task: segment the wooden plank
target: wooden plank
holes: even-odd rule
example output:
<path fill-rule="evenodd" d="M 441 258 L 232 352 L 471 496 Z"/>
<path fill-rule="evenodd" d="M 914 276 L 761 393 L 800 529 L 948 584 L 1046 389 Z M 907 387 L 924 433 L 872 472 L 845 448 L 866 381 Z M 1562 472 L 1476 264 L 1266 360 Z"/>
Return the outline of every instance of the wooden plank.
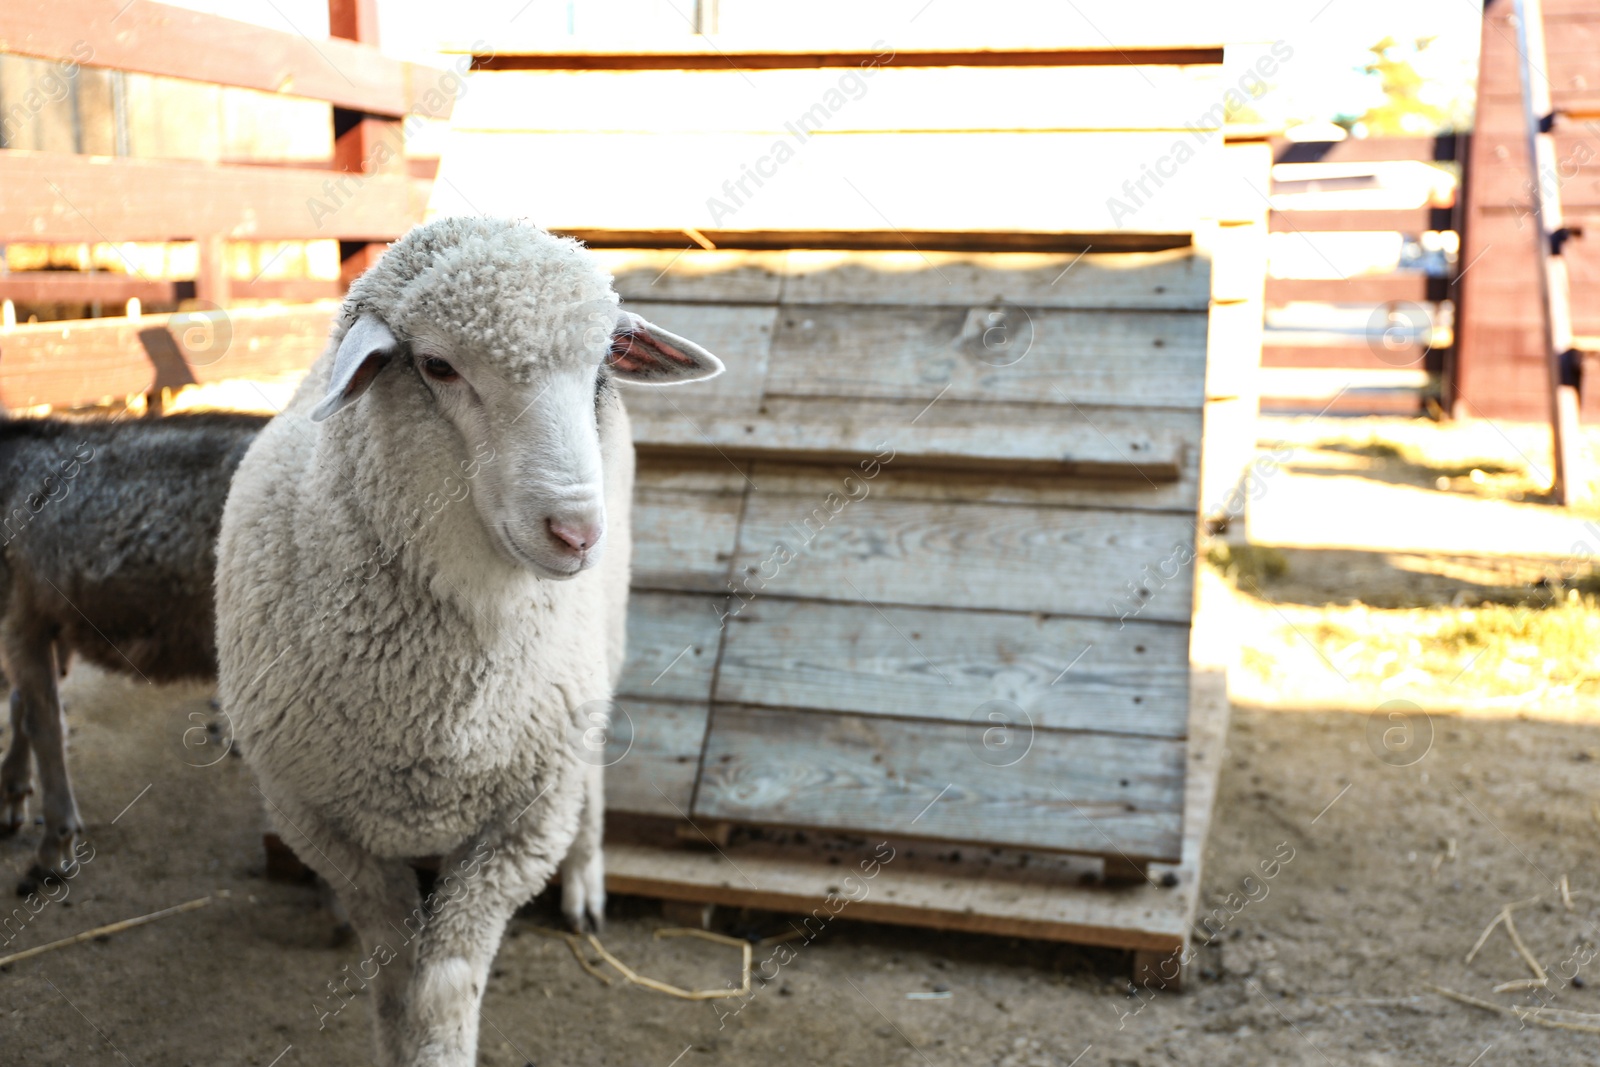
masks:
<path fill-rule="evenodd" d="M 789 253 L 781 251 L 703 250 L 682 234 L 679 248 L 663 249 L 591 249 L 591 254 L 613 275 L 615 288 L 624 301 L 666 301 L 777 304 L 784 286 Z"/>
<path fill-rule="evenodd" d="M 1149 883 L 1111 892 L 1097 885 L 1091 861 L 1070 856 L 986 849 L 951 863 L 950 848 L 903 840 L 861 844 L 779 842 L 737 836 L 719 854 L 664 846 L 660 839 L 609 827 L 606 848 L 609 891 L 807 914 L 841 888 L 842 868 L 857 878 L 850 884 L 853 901 L 839 917 L 938 929 L 1173 953 L 1183 951 L 1196 918 L 1205 844 L 1212 818 L 1229 712 L 1223 671 L 1198 668 L 1193 675 L 1181 864 L 1151 864 Z"/>
<path fill-rule="evenodd" d="M 823 305 L 786 309 L 777 317 L 767 395 L 897 400 L 941 394 L 944 401 L 993 401 L 1055 404 L 1196 407 L 1203 403 L 1207 325 L 1205 316 L 1188 312 L 1089 312 L 996 305 L 973 307 L 877 307 Z"/>
<path fill-rule="evenodd" d="M 707 705 L 644 700 L 626 697 L 613 702 L 612 721 L 607 734 L 605 781 L 607 810 L 686 819 L 690 807 L 706 725 Z"/>
<path fill-rule="evenodd" d="M 913 306 L 1001 303 L 1040 308 L 1186 310 L 1203 310 L 1207 305 L 1208 268 L 1190 247 L 1153 252 L 1103 253 L 963 253 L 928 251 L 859 252 L 800 250 L 788 254 L 782 297 L 785 304 L 860 304 Z"/>
<path fill-rule="evenodd" d="M 718 705 L 713 711 L 692 815 L 698 818 L 1025 847 L 1096 854 L 1118 850 L 1133 859 L 1178 860 L 1181 851 L 1184 743 L 1176 740 L 1014 728 L 990 723 L 954 724 Z"/>
<path fill-rule="evenodd" d="M 147 392 L 156 378 L 145 334 L 182 356 L 188 378 L 196 383 L 267 376 L 309 366 L 323 352 L 336 301 L 297 307 L 231 310 L 226 313 L 151 315 L 135 320 L 116 318 L 19 326 L 0 333 L 0 401 L 10 410 L 44 404 L 68 406 Z"/>
<path fill-rule="evenodd" d="M 792 128 L 841 132 L 1136 130 L 1221 129 L 1222 112 L 1205 110 L 1223 96 L 1219 68 L 1208 65 L 1181 67 L 1080 66 L 987 68 L 886 66 L 844 71 L 835 68 L 736 70 L 725 63 L 717 70 L 521 70 L 478 73 L 454 117 L 455 129 L 499 133 L 625 133 L 637 135 L 746 132 L 785 137 Z"/>
<path fill-rule="evenodd" d="M 1204 393 L 1207 400 L 1254 395 L 1256 388 L 1256 372 L 1261 363 L 1264 308 L 1260 300 L 1214 304 L 1209 317 Z"/>
<path fill-rule="evenodd" d="M 631 415 L 652 415 L 687 427 L 687 412 L 710 410 L 733 416 L 756 413 L 768 375 L 768 363 L 778 311 L 776 307 L 629 302 L 624 306 L 665 329 L 700 344 L 723 360 L 725 373 L 690 390 L 663 388 L 625 388 L 625 403 Z"/>
<path fill-rule="evenodd" d="M 1222 147 L 1220 139 L 1182 135 L 1194 155 L 1150 198 L 1128 203 L 1124 182 L 1139 178 L 1148 162 L 1173 155 L 1176 135 L 1166 132 L 817 134 L 800 141 L 745 134 L 672 134 L 622 138 L 606 134 L 504 135 L 453 130 L 431 209 L 435 214 L 478 213 L 530 216 L 551 229 L 844 230 L 1189 233 L 1202 216 Z M 652 181 L 642 184 L 628 168 L 550 167 L 549 159 L 607 159 L 625 143 L 627 152 L 647 155 L 653 162 Z M 995 196 L 995 167 L 1003 165 L 1007 178 L 1005 196 Z"/>
<path fill-rule="evenodd" d="M 751 495 L 741 527 L 733 573 L 753 577 L 739 584 L 757 593 L 886 605 L 973 608 L 1185 623 L 1191 614 L 1194 521 L 1192 515 L 896 501 L 867 498 L 832 509 L 827 499 L 779 498 L 764 492 Z M 780 546 L 796 559 L 786 564 L 767 562 L 782 557 Z"/>
<path fill-rule="evenodd" d="M 1009 701 L 1038 728 L 1171 737 L 1184 736 L 1187 716 L 1187 626 L 885 607 L 881 614 L 863 606 L 762 598 L 745 605 L 734 599 L 716 692 L 717 701 L 765 706 L 969 722 L 975 710 L 991 700 Z"/>
<path fill-rule="evenodd" d="M 1270 232 L 1382 232 L 1397 231 L 1410 234 L 1453 229 L 1452 211 L 1447 208 L 1424 207 L 1406 209 L 1310 211 L 1303 210 L 1273 211 L 1270 218 Z"/>
<path fill-rule="evenodd" d="M 824 26 L 803 15 L 775 18 L 763 6 L 744 11 L 732 3 L 723 6 L 716 29 L 690 37 L 682 20 L 664 12 L 661 18 L 678 32 L 664 34 L 647 23 L 582 27 L 568 36 L 553 36 L 531 19 L 507 26 L 503 18 L 465 14 L 440 47 L 446 52 L 485 53 L 484 41 L 492 43 L 494 56 L 553 62 L 567 57 L 587 61 L 657 57 L 720 59 L 727 65 L 745 66 L 758 57 L 794 57 L 796 61 L 833 57 L 892 56 L 899 65 L 926 65 L 925 53 L 948 54 L 951 62 L 966 65 L 988 55 L 1088 52 L 1100 55 L 1106 64 L 1154 62 L 1139 51 L 1200 50 L 1217 53 L 1209 62 L 1221 62 L 1221 47 L 1230 41 L 1260 39 L 1262 34 L 1245 16 L 1220 12 L 1172 11 L 1152 20 L 1145 11 L 1096 5 L 1092 20 L 1070 5 L 1059 8 L 999 0 L 988 7 L 984 33 L 975 36 L 969 14 L 959 9 L 944 13 L 936 8 L 896 27 L 892 46 L 885 44 L 877 27 L 842 19 Z"/>
<path fill-rule="evenodd" d="M 1291 344 L 1268 344 L 1262 348 L 1260 366 L 1264 368 L 1309 368 L 1354 369 L 1379 371 L 1398 368 L 1424 368 L 1431 350 L 1424 344 L 1391 349 L 1386 348 L 1375 339 L 1372 343 L 1357 341 L 1340 344 L 1297 345 Z"/>
<path fill-rule="evenodd" d="M 179 282 L 168 280 L 153 280 L 134 275 L 95 272 L 59 271 L 29 271 L 0 275 L 0 298 L 10 299 L 18 303 L 85 303 L 96 302 L 124 303 L 131 298 L 137 298 L 147 304 L 176 302 Z"/>
<path fill-rule="evenodd" d="M 642 481 L 636 486 L 632 508 L 633 539 L 632 581 L 635 589 L 727 593 L 728 566 L 735 547 L 742 497 L 731 493 L 709 493 L 654 487 Z"/>
<path fill-rule="evenodd" d="M 1359 304 L 1405 302 L 1435 302 L 1447 299 L 1449 279 L 1412 272 L 1398 272 L 1386 275 L 1358 276 L 1341 279 L 1309 279 L 1267 278 L 1266 283 L 1266 299 L 1269 304 L 1278 305 L 1298 301 Z"/>
<path fill-rule="evenodd" d="M 414 110 L 427 117 L 447 118 L 460 75 L 455 71 L 443 71 L 389 58 L 376 49 L 337 39 L 312 40 L 297 32 L 282 32 L 247 23 L 144 0 L 112 4 L 87 0 L 10 0 L 0 12 L 0 51 L 88 65 L 308 97 L 375 114 L 400 117 Z"/>
<path fill-rule="evenodd" d="M 862 460 L 892 446 L 896 463 L 905 466 L 980 469 L 1130 479 L 1159 491 L 1159 483 L 1178 479 L 1185 464 L 1193 461 L 1186 451 L 1193 432 L 1192 421 L 1182 409 L 1079 406 L 1075 411 L 1055 405 L 933 403 L 938 393 L 931 390 L 928 398 L 902 402 L 772 398 L 765 401 L 758 415 L 727 414 L 694 406 L 687 394 L 677 410 L 664 413 L 642 409 L 632 416 L 636 446 L 688 454 L 712 450 L 729 459 L 785 459 L 816 463 Z"/>
<path fill-rule="evenodd" d="M 687 596 L 640 591 L 631 595 L 628 611 L 627 655 L 622 676 L 615 690 L 620 698 L 696 701 L 704 704 L 710 701 L 713 674 L 721 638 L 721 597 Z"/>
<path fill-rule="evenodd" d="M 8 151 L 0 154 L 0 240 L 76 242 L 81 241 L 163 240 L 214 233 L 236 240 L 304 239 L 308 238 L 393 239 L 421 221 L 432 183 L 401 176 L 332 175 L 326 171 L 219 165 Z M 320 205 L 315 214 L 307 205 Z"/>
<path fill-rule="evenodd" d="M 1118 253 L 1034 252 L 859 251 L 811 249 L 784 251 L 702 250 L 685 237 L 676 249 L 597 249 L 592 252 L 614 276 L 617 290 L 627 300 L 732 303 L 855 304 L 918 306 L 1001 302 L 1031 307 L 1176 310 L 1204 310 L 1207 306 L 1207 264 L 1190 248 Z"/>
<path fill-rule="evenodd" d="M 1258 222 L 1240 225 L 1208 225 L 1195 233 L 1196 249 L 1201 256 L 1211 261 L 1211 297 L 1214 302 L 1261 301 L 1269 247 L 1268 229 L 1264 218 Z"/>
<path fill-rule="evenodd" d="M 1193 514 L 1197 503 L 1197 467 L 1191 460 L 1182 466 L 1177 481 L 1149 483 L 1136 477 L 1061 477 L 1061 473 L 1010 469 L 999 479 L 993 470 L 904 466 L 897 461 L 884 469 L 871 485 L 871 494 L 880 499 L 1078 507 L 1183 512 Z M 839 465 L 756 462 L 750 476 L 763 492 L 820 499 L 841 487 L 847 477 L 860 477 L 861 471 L 855 464 Z M 1137 414 L 1153 422 L 1163 422 L 1189 458 L 1200 453 L 1201 413 L 1155 409 Z"/>
<path fill-rule="evenodd" d="M 580 240 L 593 249 L 669 249 L 676 251 L 708 242 L 714 249 L 776 251 L 800 249 L 812 250 L 907 251 L 927 254 L 936 251 L 979 252 L 1079 253 L 1094 249 L 1104 252 L 1152 252 L 1190 246 L 1190 232 L 1154 232 L 1099 230 L 1042 230 L 979 232 L 955 229 L 854 228 L 748 229 L 695 228 L 695 239 L 679 224 L 665 228 L 549 227 L 553 232 Z"/>

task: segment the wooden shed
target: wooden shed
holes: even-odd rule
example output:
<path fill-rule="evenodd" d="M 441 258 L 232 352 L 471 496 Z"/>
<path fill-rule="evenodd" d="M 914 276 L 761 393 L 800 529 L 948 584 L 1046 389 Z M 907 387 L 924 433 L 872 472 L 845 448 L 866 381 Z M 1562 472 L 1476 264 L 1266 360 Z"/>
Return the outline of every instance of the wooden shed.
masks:
<path fill-rule="evenodd" d="M 1252 371 L 1259 357 L 1269 146 L 1225 144 L 1220 128 L 1231 83 L 1221 39 L 1123 26 L 1113 42 L 1087 27 L 975 48 L 957 32 L 927 31 L 914 41 L 806 41 L 694 36 L 632 44 L 495 39 L 472 49 L 476 71 L 457 109 L 430 211 L 523 216 L 600 248 L 627 306 L 720 354 L 729 371 L 708 388 L 628 392 L 639 455 L 630 653 L 607 749 L 612 891 L 809 912 L 841 894 L 842 869 L 892 850 L 851 917 L 1114 945 L 1172 958 L 1145 978 L 1173 980 L 1188 935 L 1226 705 L 1213 690 L 1195 701 L 1189 655 L 1197 511 L 1226 495 L 1253 443 Z M 1222 441 L 1206 474 L 1201 439 Z"/>

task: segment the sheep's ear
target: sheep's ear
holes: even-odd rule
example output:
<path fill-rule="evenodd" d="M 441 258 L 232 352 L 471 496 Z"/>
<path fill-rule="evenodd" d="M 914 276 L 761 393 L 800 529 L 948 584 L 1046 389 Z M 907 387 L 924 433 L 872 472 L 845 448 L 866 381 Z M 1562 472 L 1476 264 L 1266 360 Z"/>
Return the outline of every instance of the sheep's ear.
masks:
<path fill-rule="evenodd" d="M 387 325 L 375 314 L 369 312 L 361 315 L 344 335 L 336 354 L 328 392 L 310 414 L 310 419 L 315 422 L 323 421 L 360 397 L 383 368 L 398 351 L 399 343 Z"/>
<path fill-rule="evenodd" d="M 662 329 L 634 314 L 624 311 L 612 335 L 606 365 L 618 379 L 643 385 L 671 385 L 711 378 L 722 372 L 725 367 L 718 358 L 696 344 Z"/>

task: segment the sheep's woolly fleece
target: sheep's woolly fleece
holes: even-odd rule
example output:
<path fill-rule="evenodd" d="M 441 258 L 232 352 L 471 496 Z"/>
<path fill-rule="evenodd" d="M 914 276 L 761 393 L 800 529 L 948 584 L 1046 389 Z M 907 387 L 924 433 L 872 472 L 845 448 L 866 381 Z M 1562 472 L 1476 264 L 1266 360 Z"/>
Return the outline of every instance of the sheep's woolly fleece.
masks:
<path fill-rule="evenodd" d="M 609 540 L 600 563 L 566 582 L 541 581 L 508 560 L 491 539 L 476 502 L 509 450 L 492 459 L 473 455 L 410 366 L 394 365 L 379 374 L 366 395 L 320 425 L 305 417 L 328 386 L 337 335 L 285 413 L 267 426 L 241 465 L 228 501 L 218 553 L 219 694 L 246 756 L 288 838 L 348 842 L 377 856 L 449 855 L 487 833 L 539 833 L 538 850 L 553 864 L 576 832 L 585 776 L 566 751 L 571 712 L 607 699 L 623 652 L 633 454 L 626 416 L 613 391 L 596 412 Z M 572 328 L 574 303 L 615 302 L 603 273 L 577 245 L 513 223 L 450 218 L 411 232 L 354 286 L 340 319 L 347 326 L 363 309 L 377 312 L 398 334 L 426 329 L 499 350 L 502 375 L 518 360 L 528 395 L 539 392 L 545 339 Z M 473 491 L 465 499 L 449 495 L 464 479 Z"/>
<path fill-rule="evenodd" d="M 423 329 L 447 331 L 449 344 L 468 345 L 494 361 L 508 380 L 523 385 L 537 374 L 540 354 L 555 348 L 554 332 L 602 318 L 608 328 L 618 305 L 609 276 L 579 243 L 510 220 L 451 216 L 411 230 L 351 286 L 340 323 L 347 328 L 363 311 L 376 310 L 403 341 Z"/>

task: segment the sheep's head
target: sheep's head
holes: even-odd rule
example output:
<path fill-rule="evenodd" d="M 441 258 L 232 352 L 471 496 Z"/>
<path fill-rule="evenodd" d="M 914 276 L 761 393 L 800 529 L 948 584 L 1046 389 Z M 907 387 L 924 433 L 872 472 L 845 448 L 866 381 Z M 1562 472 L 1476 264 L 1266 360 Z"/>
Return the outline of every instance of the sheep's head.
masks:
<path fill-rule="evenodd" d="M 613 380 L 663 386 L 712 377 L 723 369 L 718 358 L 620 308 L 609 277 L 578 243 L 504 220 L 449 218 L 414 229 L 353 285 L 340 321 L 344 327 L 326 394 L 310 416 L 319 422 L 351 406 L 383 375 L 406 375 L 395 387 L 420 389 L 427 409 L 455 427 L 464 454 L 481 466 L 471 495 L 491 541 L 510 560 L 547 578 L 568 578 L 597 563 L 604 543 L 605 517 L 601 441 L 621 410 Z"/>

